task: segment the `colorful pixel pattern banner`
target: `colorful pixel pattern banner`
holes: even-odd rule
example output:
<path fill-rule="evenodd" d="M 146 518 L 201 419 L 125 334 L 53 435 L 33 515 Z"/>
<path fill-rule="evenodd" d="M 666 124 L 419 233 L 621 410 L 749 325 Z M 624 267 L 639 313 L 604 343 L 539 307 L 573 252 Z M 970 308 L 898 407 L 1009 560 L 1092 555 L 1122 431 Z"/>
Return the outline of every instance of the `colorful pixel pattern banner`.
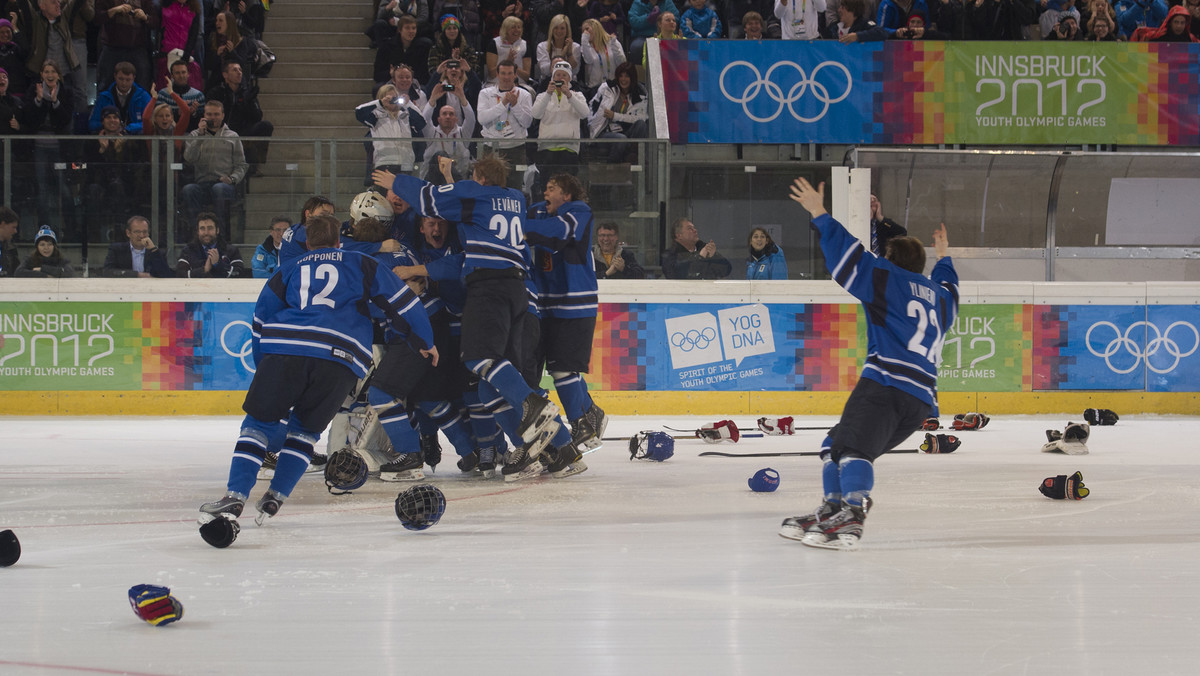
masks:
<path fill-rule="evenodd" d="M 842 45 L 835 41 L 663 41 L 661 52 L 671 140 L 676 143 L 1050 144 L 1200 145 L 1200 44 L 1166 43 L 955 42 L 893 41 Z"/>

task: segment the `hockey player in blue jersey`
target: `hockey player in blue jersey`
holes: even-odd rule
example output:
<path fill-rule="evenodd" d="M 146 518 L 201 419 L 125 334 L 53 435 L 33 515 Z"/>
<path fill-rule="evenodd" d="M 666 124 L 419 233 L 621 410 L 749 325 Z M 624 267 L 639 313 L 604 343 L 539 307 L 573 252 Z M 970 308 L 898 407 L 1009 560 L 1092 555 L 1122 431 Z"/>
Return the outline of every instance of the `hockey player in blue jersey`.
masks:
<path fill-rule="evenodd" d="M 790 190 L 790 198 L 803 206 L 812 216 L 811 227 L 819 233 L 821 247 L 832 278 L 863 304 L 866 316 L 868 345 L 865 366 L 822 455 L 823 504 L 812 514 L 785 518 L 779 535 L 818 548 L 855 549 L 861 538 L 874 480 L 873 461 L 920 429 L 925 419 L 937 416 L 937 371 L 946 330 L 954 323 L 958 310 L 958 276 L 947 253 L 948 243 L 944 224 L 932 234 L 938 260 L 927 279 L 923 274 L 926 253 L 919 239 L 899 236 L 889 241 L 884 258 L 871 253 L 824 209 L 824 183 L 815 189 L 806 179 L 797 178 Z"/>
<path fill-rule="evenodd" d="M 417 178 L 378 170 L 373 176 L 376 184 L 403 199 L 421 215 L 442 218 L 456 224 L 464 253 L 461 275 L 466 287 L 466 300 L 463 308 L 461 345 L 463 364 L 480 377 L 480 401 L 490 401 L 493 389 L 520 418 L 515 431 L 527 444 L 509 454 L 502 472 L 507 480 L 516 480 L 541 472 L 542 466 L 538 458 L 550 441 L 549 436 L 556 423 L 557 409 L 549 399 L 531 390 L 512 361 L 519 359 L 519 333 L 513 329 L 521 323 L 528 301 L 524 283 L 529 274 L 524 260 L 526 203 L 522 192 L 506 187 L 508 164 L 494 155 L 475 162 L 473 179 L 437 186 Z M 453 160 L 439 157 L 439 167 L 444 175 L 449 174 Z M 506 412 L 497 410 L 498 418 Z"/>
<path fill-rule="evenodd" d="M 549 466 L 552 473 L 559 473 L 573 464 L 583 472 L 582 452 L 600 447 L 608 416 L 592 401 L 582 374 L 588 372 L 598 307 L 598 290 L 592 251 L 593 214 L 586 200 L 585 190 L 577 178 L 569 174 L 560 174 L 549 178 L 544 193 L 545 201 L 531 207 L 531 215 L 526 224 L 526 240 L 533 246 L 536 258 L 532 276 L 536 283 L 542 315 L 539 366 L 543 358 L 552 377 L 572 430 L 569 446 L 554 442 L 556 456 Z"/>
<path fill-rule="evenodd" d="M 334 204 L 328 199 L 322 196 L 312 196 L 306 202 L 302 210 L 300 222 L 292 225 L 284 234 L 279 251 L 280 265 L 300 257 L 309 250 L 306 238 L 306 223 L 309 218 L 316 215 L 332 215 L 335 210 Z M 370 243 L 356 242 L 353 238 L 341 237 L 340 240 L 345 249 L 371 255 L 382 252 L 393 252 L 399 250 L 400 242 L 394 239 L 387 239 L 382 242 Z"/>
<path fill-rule="evenodd" d="M 371 361 L 372 317 L 387 318 L 390 328 L 405 339 L 412 349 L 430 357 L 435 365 L 438 357 L 426 312 L 416 295 L 388 269 L 369 256 L 339 249 L 339 221 L 330 215 L 312 216 L 306 224 L 310 252 L 280 267 L 264 286 L 254 310 L 251 346 L 257 369 L 243 405 L 246 415 L 233 453 L 225 498 L 200 506 L 202 523 L 220 516 L 233 519 L 240 516 L 266 454 L 268 441 L 283 423 L 288 430 L 270 486 L 257 503 L 258 522 L 276 513 L 310 463 L 315 443 L 359 378 L 365 377 Z"/>

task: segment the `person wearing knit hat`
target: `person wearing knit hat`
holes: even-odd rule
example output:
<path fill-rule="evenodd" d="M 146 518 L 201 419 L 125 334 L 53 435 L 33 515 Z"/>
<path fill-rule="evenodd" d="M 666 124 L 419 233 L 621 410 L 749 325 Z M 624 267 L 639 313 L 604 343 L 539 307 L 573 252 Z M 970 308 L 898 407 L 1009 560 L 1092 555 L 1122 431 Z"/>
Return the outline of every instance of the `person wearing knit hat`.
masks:
<path fill-rule="evenodd" d="M 36 249 L 16 271 L 16 277 L 74 277 L 75 273 L 69 262 L 64 258 L 59 250 L 57 237 L 53 230 L 47 225 L 42 225 L 35 237 L 35 243 Z"/>
<path fill-rule="evenodd" d="M 443 14 L 438 21 L 439 31 L 435 37 L 433 47 L 429 50 L 428 65 L 431 77 L 436 70 L 439 75 L 443 73 L 445 62 L 449 60 L 460 60 L 464 62 L 464 70 L 471 72 L 477 71 L 479 67 L 479 55 L 466 39 L 464 35 L 464 25 L 461 19 L 453 14 Z"/>

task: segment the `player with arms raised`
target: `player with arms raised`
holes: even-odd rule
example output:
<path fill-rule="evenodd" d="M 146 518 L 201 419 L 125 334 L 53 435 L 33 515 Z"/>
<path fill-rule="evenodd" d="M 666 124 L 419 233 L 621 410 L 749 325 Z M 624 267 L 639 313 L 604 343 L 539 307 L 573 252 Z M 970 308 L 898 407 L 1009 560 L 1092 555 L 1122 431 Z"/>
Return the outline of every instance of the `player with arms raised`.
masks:
<path fill-rule="evenodd" d="M 386 318 L 394 331 L 405 338 L 409 347 L 438 362 L 427 312 L 415 294 L 390 271 L 368 255 L 339 249 L 340 222 L 330 215 L 311 216 L 306 225 L 309 252 L 281 266 L 263 287 L 254 310 L 252 340 L 256 371 L 243 405 L 247 415 L 233 453 L 225 498 L 201 506 L 201 522 L 239 517 L 266 455 L 268 440 L 286 423 L 287 433 L 269 489 L 258 502 L 259 520 L 276 513 L 309 465 L 316 442 L 358 380 L 365 376 L 371 361 L 372 317 Z"/>
<path fill-rule="evenodd" d="M 495 411 L 499 421 L 521 416 L 515 432 L 527 444 L 509 454 L 503 472 L 506 478 L 537 474 L 543 468 L 537 459 L 553 437 L 549 432 L 556 423 L 557 409 L 551 401 L 530 388 L 513 362 L 521 363 L 520 325 L 529 303 L 525 283 L 528 273 L 525 258 L 524 221 L 527 203 L 521 191 L 504 187 L 508 176 L 508 163 L 496 156 L 487 156 L 474 164 L 473 179 L 437 186 L 414 177 L 377 170 L 373 175 L 376 184 L 410 204 L 418 213 L 456 223 L 464 254 L 461 273 L 467 291 L 462 315 L 461 352 L 464 365 L 480 377 L 479 400 L 486 402 L 496 400 L 496 392 L 505 401 L 504 409 Z M 450 174 L 451 158 L 438 158 L 443 175 Z"/>
<path fill-rule="evenodd" d="M 854 549 L 859 544 L 874 482 L 873 461 L 920 429 L 925 419 L 937 416 L 936 390 L 938 365 L 946 330 L 954 323 L 958 309 L 958 276 L 947 253 L 948 243 L 944 223 L 932 235 L 938 260 L 928 278 L 923 275 L 926 254 L 919 239 L 900 236 L 889 241 L 884 258 L 871 253 L 824 209 L 824 183 L 815 189 L 806 179 L 797 178 L 790 190 L 790 198 L 803 206 L 812 216 L 811 226 L 819 233 L 821 248 L 833 279 L 864 304 L 867 321 L 867 356 L 863 371 L 824 447 L 822 476 L 824 503 L 812 514 L 784 519 L 779 535 L 817 548 Z"/>

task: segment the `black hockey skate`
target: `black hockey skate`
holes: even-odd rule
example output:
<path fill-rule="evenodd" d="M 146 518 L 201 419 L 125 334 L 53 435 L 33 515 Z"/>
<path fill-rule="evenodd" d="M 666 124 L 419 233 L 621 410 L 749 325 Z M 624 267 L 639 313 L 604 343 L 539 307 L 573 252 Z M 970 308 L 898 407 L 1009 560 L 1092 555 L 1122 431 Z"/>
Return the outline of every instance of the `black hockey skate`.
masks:
<path fill-rule="evenodd" d="M 201 526 L 221 516 L 233 520 L 237 519 L 243 512 L 246 496 L 230 491 L 221 500 L 202 504 L 200 508 L 201 515 L 198 521 Z"/>
<path fill-rule="evenodd" d="M 594 404 L 581 418 L 571 421 L 572 435 L 572 446 L 582 453 L 598 449 L 602 446 L 603 435 L 608 423 L 608 418 L 602 409 Z"/>
<path fill-rule="evenodd" d="M 463 473 L 470 473 L 476 470 L 479 462 L 479 451 L 475 450 L 465 456 L 460 457 L 457 462 L 457 466 Z"/>
<path fill-rule="evenodd" d="M 420 438 L 420 445 L 425 464 L 429 465 L 432 471 L 436 471 L 436 466 L 442 462 L 442 450 L 437 434 L 431 435 L 422 435 Z"/>
<path fill-rule="evenodd" d="M 545 471 L 549 472 L 553 478 L 564 478 L 585 472 L 589 468 L 582 458 L 582 454 L 573 443 L 570 445 L 548 451 L 542 457 L 550 464 L 545 465 Z"/>
<path fill-rule="evenodd" d="M 806 533 L 818 523 L 831 517 L 841 510 L 841 502 L 824 501 L 814 512 L 804 515 L 788 517 L 783 520 L 779 533 L 781 537 L 799 541 L 803 540 Z"/>
<path fill-rule="evenodd" d="M 265 455 L 264 460 L 258 472 L 257 477 L 260 480 L 268 480 L 273 478 L 277 463 L 277 453 L 268 451 Z"/>
<path fill-rule="evenodd" d="M 538 441 L 541 434 L 556 424 L 555 418 L 558 413 L 557 407 L 548 399 L 535 393 L 530 393 L 522 404 L 522 418 L 517 433 L 526 444 Z"/>
<path fill-rule="evenodd" d="M 548 438 L 538 440 L 543 442 L 540 446 L 536 443 L 528 443 L 521 447 L 510 452 L 501 471 L 506 482 L 515 482 L 539 475 L 544 468 L 539 458 L 542 454 L 542 450 L 549 440 Z"/>
<path fill-rule="evenodd" d="M 276 515 L 281 507 L 284 497 L 271 490 L 267 490 L 255 505 L 259 513 L 255 519 L 256 525 L 262 526 L 265 520 Z"/>
<path fill-rule="evenodd" d="M 401 454 L 393 461 L 380 466 L 379 477 L 382 481 L 390 482 L 417 481 L 423 480 L 425 476 L 422 470 L 424 463 L 423 453 L 418 451 L 413 453 Z"/>
<path fill-rule="evenodd" d="M 811 547 L 844 550 L 854 550 L 858 548 L 862 535 L 866 512 L 866 508 L 843 504 L 842 509 L 827 519 L 818 522 L 807 531 L 800 543 Z"/>
<path fill-rule="evenodd" d="M 496 475 L 496 466 L 498 451 L 496 447 L 492 446 L 478 449 L 479 456 L 476 468 L 482 473 L 483 478 L 488 479 L 493 479 Z"/>

